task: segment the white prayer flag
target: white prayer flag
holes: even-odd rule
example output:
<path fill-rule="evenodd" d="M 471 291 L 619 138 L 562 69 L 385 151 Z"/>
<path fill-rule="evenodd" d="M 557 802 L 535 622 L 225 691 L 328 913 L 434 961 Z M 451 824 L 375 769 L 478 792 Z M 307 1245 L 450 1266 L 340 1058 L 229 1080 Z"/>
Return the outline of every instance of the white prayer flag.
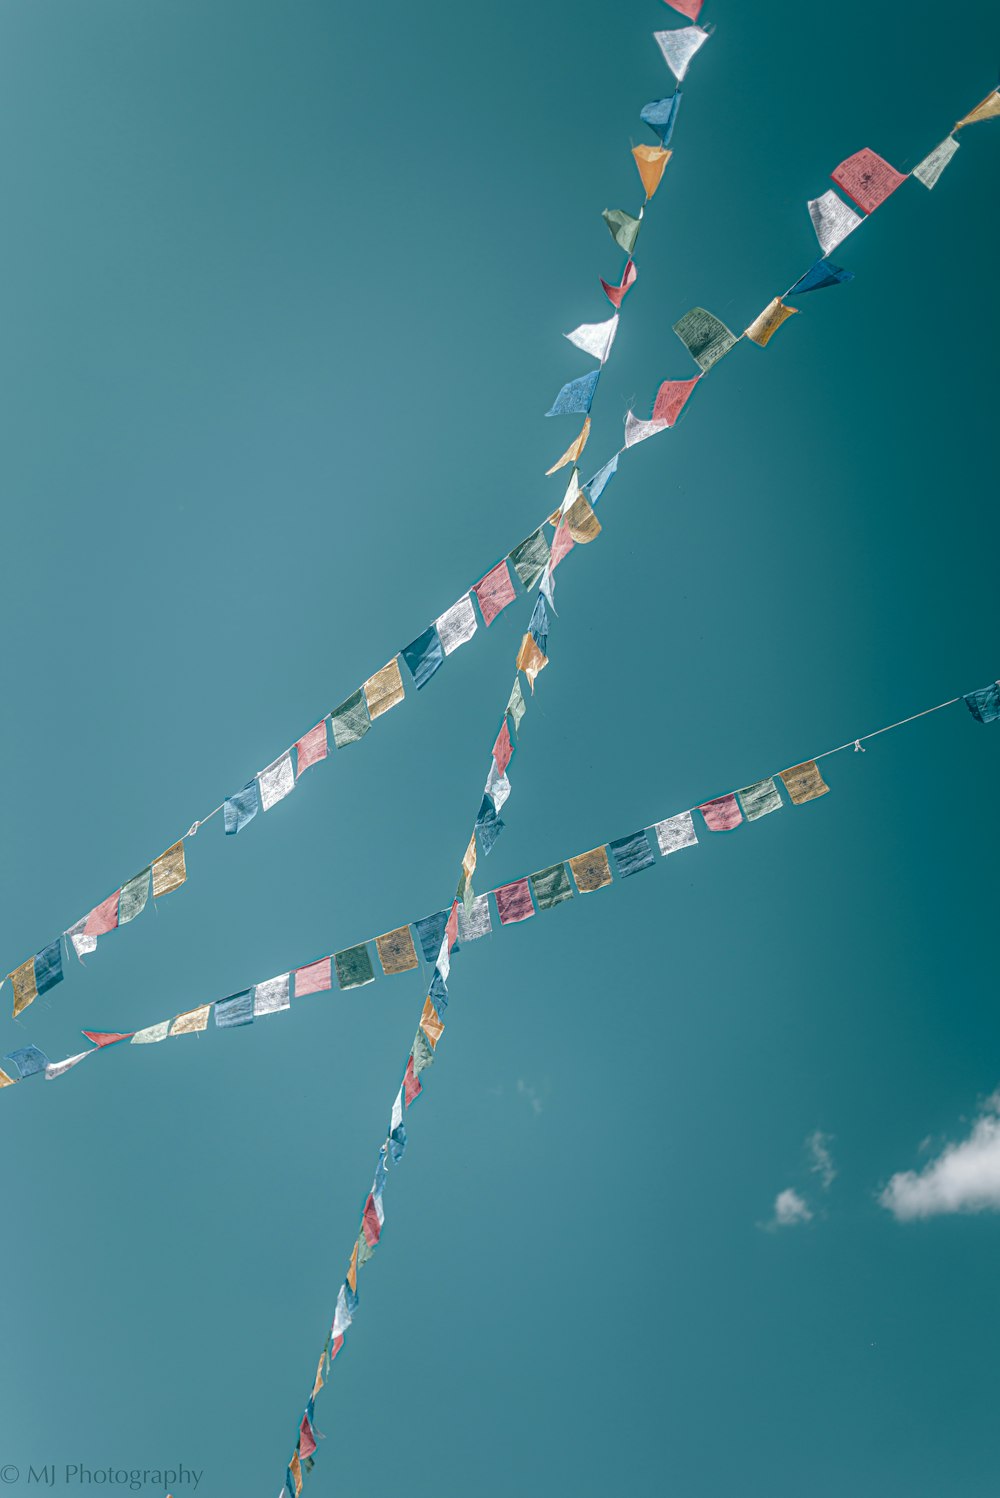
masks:
<path fill-rule="evenodd" d="M 57 1063 L 50 1063 L 45 1066 L 44 1073 L 46 1080 L 51 1080 L 64 1074 L 92 1052 L 97 1047 L 93 1047 L 83 1052 Z"/>
<path fill-rule="evenodd" d="M 573 344 L 596 359 L 603 365 L 610 353 L 618 326 L 618 315 L 616 314 L 606 321 L 598 323 L 585 323 L 564 336 Z"/>
<path fill-rule="evenodd" d="M 286 751 L 284 755 L 265 770 L 259 772 L 258 778 L 262 808 L 265 812 L 290 793 L 295 787 L 295 778 L 290 751 Z"/>
<path fill-rule="evenodd" d="M 253 1013 L 257 1016 L 282 1011 L 290 1008 L 289 985 L 289 973 L 284 973 L 254 986 Z"/>
<path fill-rule="evenodd" d="M 634 413 L 630 411 L 626 414 L 625 427 L 625 447 L 629 448 L 663 431 L 668 429 L 668 422 L 659 420 L 641 420 L 635 417 Z"/>
<path fill-rule="evenodd" d="M 831 188 L 819 198 L 808 202 L 808 211 L 824 256 L 830 253 L 851 233 L 855 230 L 862 220 Z"/>
<path fill-rule="evenodd" d="M 478 625 L 474 609 L 467 593 L 434 622 L 445 656 L 449 655 L 460 646 L 469 641 L 476 632 Z"/>
<path fill-rule="evenodd" d="M 959 147 L 959 142 L 950 135 L 913 169 L 912 175 L 928 189 L 932 189 Z"/>
<path fill-rule="evenodd" d="M 673 30 L 654 32 L 654 37 L 668 66 L 678 80 L 683 80 L 691 60 L 708 39 L 710 33 L 696 25 Z"/>
<path fill-rule="evenodd" d="M 655 831 L 661 855 L 666 856 L 673 852 L 698 843 L 691 812 L 685 812 L 655 824 Z"/>

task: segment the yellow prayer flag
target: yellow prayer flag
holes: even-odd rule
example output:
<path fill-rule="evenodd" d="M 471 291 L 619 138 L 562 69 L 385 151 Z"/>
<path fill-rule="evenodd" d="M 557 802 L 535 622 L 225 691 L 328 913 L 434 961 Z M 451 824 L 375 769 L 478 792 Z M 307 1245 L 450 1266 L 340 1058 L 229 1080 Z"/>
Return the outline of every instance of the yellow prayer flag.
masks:
<path fill-rule="evenodd" d="M 586 544 L 594 540 L 601 531 L 601 526 L 585 494 L 581 491 L 566 512 L 565 518 L 572 541 L 581 544 Z"/>
<path fill-rule="evenodd" d="M 376 945 L 379 957 L 386 975 L 395 975 L 417 968 L 418 962 L 411 933 L 408 925 L 376 937 Z"/>
<path fill-rule="evenodd" d="M 325 1347 L 320 1357 L 312 1391 L 311 1397 L 314 1401 L 324 1384 L 324 1379 L 323 1374 L 326 1355 Z"/>
<path fill-rule="evenodd" d="M 823 780 L 815 761 L 809 761 L 779 773 L 793 804 L 798 805 L 826 794 L 830 789 Z"/>
<path fill-rule="evenodd" d="M 530 633 L 526 633 L 523 638 L 516 664 L 517 668 L 524 671 L 533 694 L 535 680 L 540 672 L 548 663 L 548 659 L 543 653 Z"/>
<path fill-rule="evenodd" d="M 420 1023 L 420 1027 L 423 1031 L 432 1047 L 435 1047 L 443 1032 L 444 1026 L 429 996 L 425 1001 Z"/>
<path fill-rule="evenodd" d="M 169 1033 L 171 1036 L 179 1034 L 204 1031 L 207 1027 L 211 1004 L 208 1004 L 176 1016 L 172 1022 Z"/>
<path fill-rule="evenodd" d="M 595 891 L 611 883 L 612 877 L 605 846 L 601 846 L 590 851 L 569 859 L 569 864 L 579 891 L 582 893 Z"/>
<path fill-rule="evenodd" d="M 180 840 L 159 857 L 152 866 L 153 895 L 155 899 L 180 887 L 186 881 L 186 870 L 183 840 Z"/>
<path fill-rule="evenodd" d="M 785 305 L 780 298 L 774 298 L 746 330 L 746 336 L 759 346 L 764 347 L 786 319 L 797 313 L 800 309 Z"/>
<path fill-rule="evenodd" d="M 966 125 L 1000 116 L 1000 90 L 995 90 L 955 125 L 956 130 Z"/>
<path fill-rule="evenodd" d="M 405 694 L 397 658 L 393 658 L 390 662 L 366 681 L 363 688 L 370 716 L 373 721 L 403 700 Z"/>
<path fill-rule="evenodd" d="M 358 1242 L 356 1241 L 353 1247 L 351 1258 L 346 1278 L 352 1292 L 357 1293 L 357 1274 Z"/>
<path fill-rule="evenodd" d="M 474 830 L 462 861 L 462 868 L 469 880 L 474 873 L 477 865 L 477 848 L 475 832 Z"/>
<path fill-rule="evenodd" d="M 640 145 L 632 148 L 632 152 L 648 200 L 654 196 L 662 178 L 663 172 L 673 152 L 661 146 Z"/>
<path fill-rule="evenodd" d="M 16 1079 L 11 1078 L 0 1068 L 0 1088 L 10 1085 L 14 1085 Z"/>
<path fill-rule="evenodd" d="M 301 1471 L 301 1464 L 299 1456 L 296 1451 L 292 1457 L 289 1464 L 289 1469 L 292 1474 L 295 1486 L 296 1498 L 300 1498 L 303 1486 L 303 1481 Z"/>
<path fill-rule="evenodd" d="M 557 462 L 546 472 L 546 477 L 551 475 L 569 463 L 578 461 L 587 443 L 590 434 L 591 418 L 587 416 L 580 434 Z"/>
<path fill-rule="evenodd" d="M 20 965 L 8 975 L 12 983 L 14 996 L 13 1017 L 16 1017 L 33 1002 L 37 995 L 37 990 L 34 965 L 34 956 Z"/>

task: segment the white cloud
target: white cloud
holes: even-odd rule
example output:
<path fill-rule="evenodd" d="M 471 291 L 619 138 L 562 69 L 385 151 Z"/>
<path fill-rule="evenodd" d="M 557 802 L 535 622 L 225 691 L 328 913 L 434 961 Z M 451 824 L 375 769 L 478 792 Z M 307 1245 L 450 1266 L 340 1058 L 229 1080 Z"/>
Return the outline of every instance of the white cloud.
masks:
<path fill-rule="evenodd" d="M 518 1079 L 517 1084 L 517 1092 L 527 1098 L 535 1115 L 540 1115 L 543 1110 L 543 1105 L 535 1087 L 527 1082 L 523 1079 Z"/>
<path fill-rule="evenodd" d="M 813 1214 L 804 1198 L 792 1188 L 785 1188 L 775 1197 L 773 1216 L 767 1223 L 760 1225 L 772 1231 L 780 1227 L 794 1226 L 812 1220 Z"/>
<path fill-rule="evenodd" d="M 827 1192 L 837 1174 L 830 1147 L 833 1141 L 833 1136 L 816 1129 L 805 1141 L 810 1160 L 809 1167 L 810 1171 L 819 1176 L 822 1189 Z"/>
<path fill-rule="evenodd" d="M 1000 1211 L 1000 1095 L 999 1091 L 987 1100 L 967 1139 L 948 1146 L 921 1171 L 907 1171 L 894 1174 L 879 1197 L 880 1204 L 892 1212 L 900 1222 L 949 1213 L 991 1211 Z"/>

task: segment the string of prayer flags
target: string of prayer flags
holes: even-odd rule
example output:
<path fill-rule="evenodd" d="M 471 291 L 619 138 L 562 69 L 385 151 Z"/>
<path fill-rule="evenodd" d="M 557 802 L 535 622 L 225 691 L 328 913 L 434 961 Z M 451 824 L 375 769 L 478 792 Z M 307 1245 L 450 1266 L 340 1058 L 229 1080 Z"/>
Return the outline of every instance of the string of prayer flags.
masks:
<path fill-rule="evenodd" d="M 697 21 L 704 0 L 665 0 L 671 7 L 692 21 Z"/>
<path fill-rule="evenodd" d="M 152 883 L 154 900 L 179 888 L 186 880 L 186 866 L 183 840 L 179 840 L 152 864 Z"/>
<path fill-rule="evenodd" d="M 417 689 L 421 690 L 440 668 L 444 660 L 444 650 L 435 625 L 431 625 L 415 640 L 405 647 L 401 653 L 413 678 Z"/>
<path fill-rule="evenodd" d="M 505 560 L 499 563 L 473 587 L 476 595 L 485 624 L 488 628 L 498 615 L 514 601 L 516 595 Z"/>
<path fill-rule="evenodd" d="M 828 255 L 842 243 L 858 226 L 863 220 L 831 188 L 823 194 L 806 205 L 823 255 Z"/>
<path fill-rule="evenodd" d="M 549 556 L 549 544 L 545 536 L 543 528 L 540 528 L 523 541 L 510 553 L 508 558 L 524 588 L 529 591 L 537 585 L 548 562 Z"/>
<path fill-rule="evenodd" d="M 808 292 L 848 282 L 854 279 L 854 273 L 844 270 L 821 258 L 799 279 L 785 296 L 800 296 Z"/>
<path fill-rule="evenodd" d="M 642 218 L 642 212 L 635 217 L 620 209 L 605 209 L 602 215 L 616 244 L 630 257 L 634 250 Z"/>
<path fill-rule="evenodd" d="M 663 173 L 672 153 L 663 146 L 638 145 L 631 149 L 648 201 L 654 196 L 662 178 Z"/>
<path fill-rule="evenodd" d="M 684 79 L 691 60 L 708 39 L 709 32 L 696 25 L 685 28 L 654 32 L 653 35 L 667 65 L 679 82 Z"/>
<path fill-rule="evenodd" d="M 691 812 L 686 811 L 654 824 L 654 829 L 660 853 L 664 857 L 690 846 L 697 844 L 698 840 Z"/>
<path fill-rule="evenodd" d="M 331 726 L 335 745 L 338 749 L 360 740 L 368 731 L 371 725 L 371 721 L 363 688 L 359 688 L 331 712 Z"/>
<path fill-rule="evenodd" d="M 620 309 L 623 300 L 628 291 L 635 282 L 637 277 L 637 271 L 634 263 L 631 258 L 627 262 L 623 272 L 620 284 L 616 286 L 612 286 L 601 278 L 601 285 L 608 299 L 616 309 Z"/>
<path fill-rule="evenodd" d="M 777 296 L 770 302 L 745 331 L 746 336 L 760 347 L 765 347 L 781 325 L 790 317 L 797 314 L 799 309 L 788 306 Z"/>
<path fill-rule="evenodd" d="M 780 772 L 780 777 L 784 784 L 793 805 L 799 805 L 828 793 L 829 788 L 823 780 L 815 761 L 809 761 Z"/>
<path fill-rule="evenodd" d="M 575 440 L 553 466 L 546 470 L 546 476 L 550 476 L 568 464 L 577 463 L 588 441 L 591 427 L 591 419 L 588 415 L 585 420 L 583 427 Z"/>
<path fill-rule="evenodd" d="M 738 795 L 744 814 L 748 821 L 754 821 L 783 808 L 783 803 L 776 789 L 773 778 L 766 778 L 739 790 Z"/>
<path fill-rule="evenodd" d="M 335 954 L 334 959 L 339 987 L 343 991 L 366 985 L 374 981 L 375 976 L 367 944 L 362 943 Z"/>
<path fill-rule="evenodd" d="M 649 126 L 660 138 L 662 144 L 665 148 L 670 142 L 681 100 L 681 91 L 678 87 L 672 95 L 649 103 L 640 112 L 640 120 Z"/>
<path fill-rule="evenodd" d="M 282 756 L 270 766 L 258 774 L 261 808 L 265 812 L 282 800 L 295 789 L 295 775 L 290 751 L 286 751 Z"/>
<path fill-rule="evenodd" d="M 955 130 L 960 129 L 970 124 L 1000 117 L 1000 90 L 994 90 L 971 111 L 956 123 Z"/>
<path fill-rule="evenodd" d="M 527 878 L 520 879 L 495 891 L 499 919 L 502 925 L 518 923 L 534 916 L 535 911 Z"/>
<path fill-rule="evenodd" d="M 606 848 L 603 845 L 569 859 L 569 865 L 579 892 L 583 893 L 594 892 L 609 885 L 612 881 L 611 869 L 607 856 Z"/>
<path fill-rule="evenodd" d="M 843 189 L 851 199 L 867 213 L 874 212 L 906 179 L 905 174 L 900 173 L 870 148 L 864 148 L 842 162 L 831 175 L 833 181 Z"/>
<path fill-rule="evenodd" d="M 585 323 L 565 335 L 566 339 L 586 353 L 597 359 L 603 365 L 606 361 L 613 345 L 618 326 L 619 318 L 617 313 L 610 318 L 600 323 Z"/>
<path fill-rule="evenodd" d="M 574 897 L 566 863 L 560 863 L 534 873 L 529 877 L 535 901 L 539 911 L 544 911 Z"/>
<path fill-rule="evenodd" d="M 239 791 L 226 798 L 223 805 L 225 835 L 236 835 L 255 818 L 260 808 L 257 779 L 255 778 Z"/>
<path fill-rule="evenodd" d="M 608 844 L 614 857 L 619 874 L 623 879 L 651 866 L 655 860 L 644 829 L 625 838 L 614 841 Z"/>
<path fill-rule="evenodd" d="M 325 718 L 295 743 L 297 766 L 297 775 L 301 776 L 304 770 L 325 759 L 328 753 L 328 744 Z"/>
<path fill-rule="evenodd" d="M 1000 720 L 1000 682 L 994 682 L 965 696 L 964 700 L 972 715 L 979 723 L 986 724 Z"/>
<path fill-rule="evenodd" d="M 716 832 L 722 832 L 732 830 L 742 822 L 742 814 L 734 794 L 730 794 L 710 800 L 701 805 L 699 809 L 709 830 Z"/>
<path fill-rule="evenodd" d="M 454 605 L 435 621 L 435 625 L 444 655 L 448 656 L 474 636 L 478 627 L 475 611 L 469 595 L 465 594 Z"/>
<path fill-rule="evenodd" d="M 959 142 L 950 134 L 924 158 L 913 170 L 912 175 L 928 189 L 932 190 L 959 147 Z"/>
<path fill-rule="evenodd" d="M 295 985 L 294 989 L 296 998 L 314 993 L 332 989 L 331 959 L 326 957 L 296 970 L 294 975 Z"/>
<path fill-rule="evenodd" d="M 698 375 L 686 381 L 665 380 L 661 383 L 654 402 L 652 417 L 653 422 L 658 423 L 662 422 L 669 426 L 675 425 L 702 375 Z"/>
<path fill-rule="evenodd" d="M 388 976 L 400 974 L 414 969 L 419 965 L 409 926 L 403 926 L 376 938 L 376 948 L 384 973 Z"/>
<path fill-rule="evenodd" d="M 372 722 L 393 708 L 404 699 L 404 687 L 398 663 L 398 659 L 395 657 L 362 685 L 369 716 Z"/>
<path fill-rule="evenodd" d="M 707 371 L 735 346 L 737 339 L 724 323 L 704 308 L 694 307 L 673 325 L 673 330 L 685 345 L 702 370 Z"/>

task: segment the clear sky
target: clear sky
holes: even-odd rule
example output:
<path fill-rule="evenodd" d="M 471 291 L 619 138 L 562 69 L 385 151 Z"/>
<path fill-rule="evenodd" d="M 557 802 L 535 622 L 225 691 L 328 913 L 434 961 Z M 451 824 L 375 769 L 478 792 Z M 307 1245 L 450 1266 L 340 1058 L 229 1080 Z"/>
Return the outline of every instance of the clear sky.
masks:
<path fill-rule="evenodd" d="M 263 0 L 9 0 L 0 14 L 2 488 L 4 493 L 3 971 L 44 945 L 246 780 L 443 611 L 562 496 L 562 479 L 542 476 L 577 428 L 544 415 L 561 384 L 591 367 L 561 334 L 608 313 L 598 282 L 622 270 L 600 210 L 641 202 L 629 145 L 651 139 L 637 115 L 673 85 L 650 33 L 685 21 L 659 1 L 343 6 Z M 387 1221 L 348 1347 L 320 1404 L 315 1494 L 404 1490 L 410 1498 L 667 1493 L 678 1498 L 996 1498 L 997 1217 L 988 1212 L 900 1222 L 877 1199 L 888 1181 L 967 1136 L 1000 1075 L 996 980 L 996 778 L 1000 737 L 957 707 L 828 762 L 830 793 L 468 948 L 456 957 L 446 1032 L 386 1195 Z M 632 452 L 601 502 L 602 537 L 561 569 L 549 665 L 523 729 L 504 834 L 486 869 L 494 885 L 757 778 L 1000 675 L 996 584 L 996 232 L 1000 121 L 973 127 L 933 193 L 910 181 L 833 258 L 857 279 L 811 297 L 766 351 L 743 344 L 705 381 L 680 428 Z M 423 996 L 426 972 L 304 1002 L 267 1023 L 97 1056 L 66 1077 L 4 1092 L 6 1210 L 1 1463 L 197 1469 L 211 1498 L 277 1494 Z M 706 2 L 716 34 L 690 66 L 670 164 L 639 241 L 638 275 L 595 409 L 586 474 L 619 445 L 626 409 L 647 415 L 659 381 L 694 372 L 670 325 L 699 303 L 739 330 L 818 253 L 805 208 L 842 158 L 866 144 L 908 170 L 996 83 L 1000 15 L 984 0 L 955 15 L 849 0 L 833 10 Z M 3 1051 L 32 1040 L 56 1058 L 80 1049 L 79 1027 L 132 1030 L 438 908 L 451 895 L 531 601 L 523 598 L 361 743 L 311 771 L 289 801 L 228 840 L 216 818 L 189 846 L 188 884 L 115 936 L 16 1026 L 4 992 Z M 774 1227 L 775 1199 L 791 1190 L 812 1217 Z M 830 1182 L 805 1141 L 829 1135 Z"/>

